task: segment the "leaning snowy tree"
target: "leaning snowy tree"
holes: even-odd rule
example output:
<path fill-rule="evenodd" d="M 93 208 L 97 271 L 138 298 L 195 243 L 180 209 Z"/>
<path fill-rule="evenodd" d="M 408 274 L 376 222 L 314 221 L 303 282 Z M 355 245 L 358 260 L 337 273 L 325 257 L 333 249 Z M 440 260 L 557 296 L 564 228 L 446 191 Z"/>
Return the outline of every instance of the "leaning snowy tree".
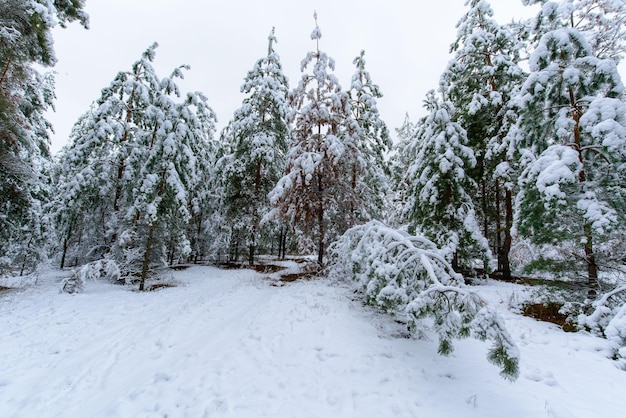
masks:
<path fill-rule="evenodd" d="M 393 229 L 377 221 L 351 228 L 329 247 L 329 275 L 340 280 L 351 279 L 357 283 L 358 289 L 364 296 L 366 302 L 408 322 L 411 331 L 423 336 L 430 328 L 439 338 L 439 353 L 446 356 L 453 351 L 452 340 L 473 336 L 482 340 L 490 339 L 494 343 L 488 354 L 488 360 L 501 368 L 501 376 L 513 380 L 519 375 L 519 351 L 498 313 L 476 294 L 464 285 L 463 277 L 454 271 L 446 259 L 445 253 L 439 250 L 433 242 L 421 236 L 411 236 L 405 232 Z"/>
<path fill-rule="evenodd" d="M 543 35 L 529 62 L 531 73 L 521 90 L 519 102 L 522 112 L 515 131 L 518 145 L 523 151 L 523 172 L 520 181 L 521 192 L 517 199 L 517 225 L 520 232 L 539 244 L 560 244 L 570 242 L 581 250 L 572 254 L 573 261 L 580 261 L 586 266 L 588 286 L 592 292 L 597 288 L 598 260 L 597 244 L 622 224 L 626 218 L 626 208 L 623 203 L 626 196 L 624 168 L 626 163 L 626 143 L 623 94 L 624 90 L 614 59 L 598 59 L 583 33 L 574 28 L 561 28 L 550 31 Z"/>
<path fill-rule="evenodd" d="M 50 126 L 43 114 L 52 107 L 54 96 L 54 85 L 51 75 L 42 76 L 35 66 L 52 67 L 56 61 L 51 31 L 56 25 L 63 27 L 76 19 L 87 29 L 88 17 L 84 10 L 84 0 L 3 0 L 0 4 L 0 255 L 0 268 L 11 267 L 18 262 L 23 266 L 26 261 L 30 266 L 43 254 L 42 209 L 48 194 L 45 168 L 49 163 L 49 151 L 48 147 Z"/>
<path fill-rule="evenodd" d="M 325 53 L 319 50 L 320 30 L 317 24 L 310 37 L 316 41 L 317 49 L 313 52 L 309 52 L 301 64 L 302 71 L 312 64 L 312 74 L 303 74 L 298 86 L 290 95 L 291 105 L 296 109 L 293 134 L 294 138 L 287 156 L 285 174 L 270 193 L 270 199 L 274 207 L 267 218 L 278 217 L 283 218 L 303 233 L 315 239 L 318 251 L 318 264 L 323 265 L 324 252 L 328 242 L 348 228 L 354 211 L 361 210 L 360 201 L 351 183 L 345 181 L 347 173 L 351 173 L 355 165 L 360 175 L 364 163 L 358 152 L 356 144 L 359 126 L 351 114 L 349 95 L 341 89 L 337 79 L 332 73 L 336 62 Z"/>
<path fill-rule="evenodd" d="M 467 131 L 468 145 L 473 150 L 477 160 L 476 167 L 467 169 L 467 174 L 479 185 L 474 200 L 483 235 L 489 240 L 498 260 L 497 270 L 508 280 L 511 275 L 509 256 L 512 240 L 511 230 L 513 221 L 514 174 L 512 169 L 515 165 L 506 140 L 506 135 L 510 127 L 517 119 L 512 104 L 512 98 L 523 82 L 525 75 L 519 65 L 522 44 L 512 31 L 510 26 L 502 26 L 493 18 L 494 12 L 486 0 L 470 0 L 465 3 L 469 8 L 457 25 L 457 38 L 450 48 L 455 54 L 441 77 L 440 84 L 446 96 L 454 105 L 457 110 L 455 120 Z"/>
<path fill-rule="evenodd" d="M 467 146 L 466 131 L 457 123 L 453 121 L 455 109 L 449 101 L 440 99 L 432 90 L 427 96 L 425 103 L 428 115 L 419 122 L 411 145 L 416 151 L 407 150 L 416 156 L 412 164 L 408 167 L 405 180 L 409 186 L 409 204 L 406 208 L 409 222 L 409 233 L 421 233 L 440 246 L 454 269 L 471 270 L 473 259 L 478 258 L 486 265 L 491 256 L 487 241 L 481 233 L 476 218 L 472 197 L 476 189 L 476 183 L 467 175 L 467 170 L 475 166 L 476 160 L 472 149 Z"/>
<path fill-rule="evenodd" d="M 267 56 L 257 61 L 246 77 L 240 91 L 247 96 L 229 124 L 228 134 L 223 136 L 233 151 L 224 157 L 224 201 L 227 219 L 233 231 L 231 237 L 242 235 L 249 249 L 248 260 L 250 265 L 254 264 L 255 254 L 259 241 L 262 217 L 272 209 L 267 196 L 283 174 L 290 133 L 288 122 L 289 111 L 288 98 L 289 91 L 287 78 L 283 73 L 279 57 L 273 48 L 276 41 L 273 28 L 269 40 Z"/>

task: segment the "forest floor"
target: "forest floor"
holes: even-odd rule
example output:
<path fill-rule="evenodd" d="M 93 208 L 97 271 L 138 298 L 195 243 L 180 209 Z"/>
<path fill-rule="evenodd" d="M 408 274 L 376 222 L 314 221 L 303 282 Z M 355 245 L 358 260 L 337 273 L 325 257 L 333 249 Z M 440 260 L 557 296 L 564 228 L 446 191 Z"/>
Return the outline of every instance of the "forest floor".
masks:
<path fill-rule="evenodd" d="M 135 292 L 128 287 L 97 281 L 87 282 L 84 293 L 71 295 L 60 293 L 61 281 L 72 272 L 52 270 L 29 282 L 0 283 L 12 289 L 0 293 L 0 416 L 5 417 L 340 417 L 365 417 L 596 418 L 621 417 L 626 409 L 626 373 L 607 357 L 608 342 L 583 332 L 564 333 L 559 326 L 520 315 L 517 302 L 530 290 L 524 285 L 485 280 L 472 288 L 498 308 L 521 352 L 521 374 L 516 382 L 505 381 L 485 357 L 490 344 L 471 339 L 455 342 L 456 351 L 449 357 L 438 356 L 436 338 L 418 340 L 409 336 L 403 324 L 362 304 L 348 285 L 324 279 L 281 281 L 280 277 L 298 272 L 296 263 L 285 262 L 286 270 L 261 271 L 196 266 L 167 272 L 168 285 L 151 292 Z"/>

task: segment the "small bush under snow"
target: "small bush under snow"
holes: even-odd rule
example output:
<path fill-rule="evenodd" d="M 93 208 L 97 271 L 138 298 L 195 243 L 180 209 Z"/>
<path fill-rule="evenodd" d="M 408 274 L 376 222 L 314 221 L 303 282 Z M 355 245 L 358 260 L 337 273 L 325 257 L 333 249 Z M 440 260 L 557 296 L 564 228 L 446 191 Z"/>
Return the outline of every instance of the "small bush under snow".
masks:
<path fill-rule="evenodd" d="M 89 263 L 83 266 L 70 277 L 63 281 L 62 291 L 70 294 L 83 292 L 86 281 L 89 280 L 105 279 L 114 282 L 120 280 L 120 271 L 118 265 L 113 260 L 105 259 L 100 260 Z"/>

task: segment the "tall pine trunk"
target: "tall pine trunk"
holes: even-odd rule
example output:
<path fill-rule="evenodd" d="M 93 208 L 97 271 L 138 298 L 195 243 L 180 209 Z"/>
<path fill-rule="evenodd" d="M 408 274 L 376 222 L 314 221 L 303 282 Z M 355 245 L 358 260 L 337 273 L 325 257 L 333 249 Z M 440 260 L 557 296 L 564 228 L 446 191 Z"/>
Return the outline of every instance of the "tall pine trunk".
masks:
<path fill-rule="evenodd" d="M 590 296 L 595 296 L 598 284 L 598 274 L 595 256 L 593 249 L 593 236 L 590 222 L 586 222 L 583 227 L 585 260 L 587 265 L 588 280 L 587 283 Z M 578 153 L 579 161 L 581 165 L 581 169 L 579 173 L 579 183 L 581 188 L 585 189 L 586 177 L 580 131 L 580 120 L 582 116 L 582 110 L 576 101 L 572 87 L 569 88 L 570 104 L 573 110 L 572 115 L 575 123 L 574 130 L 574 148 Z"/>
<path fill-rule="evenodd" d="M 323 266 L 324 254 L 325 227 L 324 222 L 323 190 L 322 176 L 318 172 L 318 209 L 317 213 L 319 229 L 318 246 L 318 262 L 319 266 Z"/>

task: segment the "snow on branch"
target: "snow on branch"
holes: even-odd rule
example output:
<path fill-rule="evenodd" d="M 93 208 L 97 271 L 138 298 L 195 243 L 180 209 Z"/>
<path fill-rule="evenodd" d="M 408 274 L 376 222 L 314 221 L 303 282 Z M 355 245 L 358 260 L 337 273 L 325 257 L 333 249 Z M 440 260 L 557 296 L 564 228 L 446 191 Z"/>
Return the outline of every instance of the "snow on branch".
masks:
<path fill-rule="evenodd" d="M 493 343 L 487 359 L 501 368 L 501 374 L 505 379 L 515 380 L 519 373 L 519 351 L 498 313 L 476 294 L 465 286 L 462 276 L 455 272 L 435 244 L 423 237 L 412 236 L 402 231 L 391 228 L 378 221 L 372 221 L 366 224 L 351 228 L 330 247 L 329 275 L 342 280 L 349 278 L 357 282 L 368 304 L 376 306 L 393 315 L 404 314 L 408 317 L 410 330 L 417 333 L 428 326 L 422 319 L 432 318 L 431 328 L 439 335 L 439 354 L 448 355 L 453 351 L 452 340 L 473 336 L 481 340 L 490 339 Z"/>
<path fill-rule="evenodd" d="M 593 312 L 588 315 L 584 314 L 580 314 L 578 318 L 578 325 L 588 330 L 595 335 L 601 337 L 606 338 L 611 344 L 613 351 L 613 357 L 616 359 L 626 359 L 626 285 L 617 288 L 605 294 L 599 299 L 592 303 Z"/>

